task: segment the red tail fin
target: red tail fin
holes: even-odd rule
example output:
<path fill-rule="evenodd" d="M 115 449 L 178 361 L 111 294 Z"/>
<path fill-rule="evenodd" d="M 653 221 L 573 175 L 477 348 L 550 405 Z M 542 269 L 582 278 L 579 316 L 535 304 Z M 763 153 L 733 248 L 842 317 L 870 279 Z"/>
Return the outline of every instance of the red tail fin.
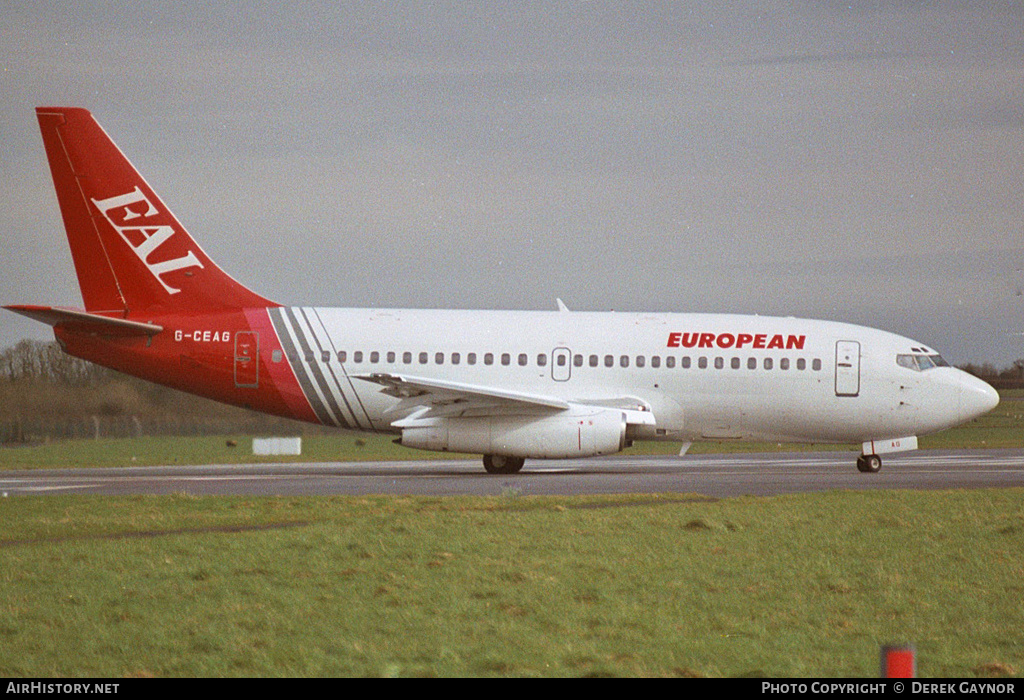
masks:
<path fill-rule="evenodd" d="M 251 307 L 278 306 L 234 281 L 209 259 L 85 108 L 39 107 L 37 114 L 86 310 L 93 312 L 119 312 L 124 314 L 230 310 Z"/>

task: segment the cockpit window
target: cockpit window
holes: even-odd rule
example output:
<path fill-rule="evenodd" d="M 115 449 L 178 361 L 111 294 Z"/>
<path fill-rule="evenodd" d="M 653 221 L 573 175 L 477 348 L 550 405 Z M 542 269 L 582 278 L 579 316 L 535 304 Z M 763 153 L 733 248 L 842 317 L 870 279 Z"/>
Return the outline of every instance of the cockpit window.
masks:
<path fill-rule="evenodd" d="M 917 371 L 924 371 L 937 367 L 949 367 L 948 363 L 938 354 L 927 355 L 921 354 L 900 354 L 896 356 L 896 362 L 898 366 Z"/>

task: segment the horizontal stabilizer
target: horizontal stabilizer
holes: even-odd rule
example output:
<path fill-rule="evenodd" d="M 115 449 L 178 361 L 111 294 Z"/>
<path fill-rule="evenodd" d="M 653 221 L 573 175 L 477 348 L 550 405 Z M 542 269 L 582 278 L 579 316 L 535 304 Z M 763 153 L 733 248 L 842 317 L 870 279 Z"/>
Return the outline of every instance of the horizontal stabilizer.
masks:
<path fill-rule="evenodd" d="M 30 305 L 10 305 L 3 308 L 52 326 L 57 326 L 78 332 L 112 336 L 152 336 L 161 332 L 164 327 L 154 324 L 110 317 L 75 309 Z"/>

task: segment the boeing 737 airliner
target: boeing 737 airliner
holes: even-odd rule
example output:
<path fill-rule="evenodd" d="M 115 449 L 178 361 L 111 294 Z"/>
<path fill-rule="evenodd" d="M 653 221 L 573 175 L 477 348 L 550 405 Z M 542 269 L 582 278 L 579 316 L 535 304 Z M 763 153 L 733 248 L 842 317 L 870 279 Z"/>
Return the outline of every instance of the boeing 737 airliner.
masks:
<path fill-rule="evenodd" d="M 6 308 L 53 326 L 56 339 L 67 353 L 132 375 L 231 404 L 319 424 L 395 434 L 402 445 L 420 449 L 481 454 L 488 473 L 519 472 L 526 458 L 584 457 L 614 453 L 638 440 L 758 439 L 770 441 L 862 444 L 859 470 L 878 472 L 882 454 L 917 448 L 917 437 L 968 421 L 996 407 L 999 395 L 987 384 L 948 365 L 934 349 L 892 333 L 837 322 L 723 314 L 574 313 L 559 302 L 559 311 L 374 310 L 283 306 L 255 294 L 227 275 L 205 254 L 93 118 L 82 108 L 44 107 L 36 112 L 83 298 L 85 309 L 17 304 Z"/>

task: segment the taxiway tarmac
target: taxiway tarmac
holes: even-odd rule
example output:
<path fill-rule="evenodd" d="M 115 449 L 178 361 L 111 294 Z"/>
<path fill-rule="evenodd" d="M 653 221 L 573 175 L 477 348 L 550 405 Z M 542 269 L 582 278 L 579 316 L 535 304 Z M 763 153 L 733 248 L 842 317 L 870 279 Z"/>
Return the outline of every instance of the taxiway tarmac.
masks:
<path fill-rule="evenodd" d="M 1024 449 L 967 451 L 933 450 L 888 456 L 880 474 L 860 474 L 856 469 L 854 452 L 777 453 L 676 456 L 616 456 L 583 460 L 528 461 L 522 472 L 514 475 L 488 475 L 477 460 L 426 460 L 410 461 L 110 468 L 13 471 L 0 474 L 2 496 L 80 494 L 306 495 L 356 495 L 379 494 L 408 495 L 566 495 L 644 493 L 694 493 L 714 497 L 781 494 L 846 489 L 931 489 L 1024 487 Z"/>

